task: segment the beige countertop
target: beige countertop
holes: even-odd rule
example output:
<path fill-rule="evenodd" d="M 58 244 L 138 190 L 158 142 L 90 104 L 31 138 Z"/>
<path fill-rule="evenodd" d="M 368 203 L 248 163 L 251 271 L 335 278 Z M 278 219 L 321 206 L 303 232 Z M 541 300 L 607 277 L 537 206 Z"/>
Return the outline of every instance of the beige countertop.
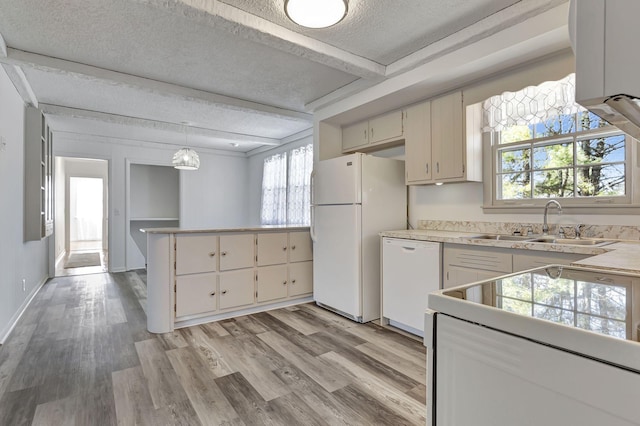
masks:
<path fill-rule="evenodd" d="M 484 234 L 480 232 L 466 232 L 431 230 L 399 230 L 395 231 L 387 231 L 380 233 L 381 237 L 386 237 L 470 245 L 474 246 L 497 247 L 514 249 L 583 254 L 591 256 L 573 263 L 571 265 L 635 274 L 640 274 L 640 242 L 628 242 L 624 241 L 616 242 L 602 246 L 585 246 L 524 241 L 510 241 L 472 238 Z"/>
<path fill-rule="evenodd" d="M 142 232 L 153 234 L 175 234 L 198 233 L 233 233 L 254 232 L 277 231 L 308 231 L 310 226 L 301 226 L 275 225 L 273 226 L 260 226 L 252 227 L 230 228 L 220 228 L 186 229 L 177 227 L 155 228 L 149 228 L 141 229 Z"/>

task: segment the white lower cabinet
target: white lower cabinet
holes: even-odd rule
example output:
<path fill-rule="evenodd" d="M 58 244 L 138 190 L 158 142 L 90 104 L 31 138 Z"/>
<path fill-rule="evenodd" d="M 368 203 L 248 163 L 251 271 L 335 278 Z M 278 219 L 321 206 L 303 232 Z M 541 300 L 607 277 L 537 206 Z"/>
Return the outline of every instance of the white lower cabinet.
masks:
<path fill-rule="evenodd" d="M 289 296 L 299 296 L 313 293 L 313 262 L 311 261 L 304 262 L 292 263 L 289 266 L 289 284 L 288 288 L 289 292 Z"/>
<path fill-rule="evenodd" d="M 258 268 L 256 273 L 257 293 L 257 299 L 258 303 L 286 298 L 288 293 L 287 264 L 279 265 L 263 267 Z"/>
<path fill-rule="evenodd" d="M 254 234 L 239 234 L 237 235 L 226 235 L 220 236 L 220 271 L 230 270 L 253 267 L 255 256 L 254 251 L 255 243 Z"/>
<path fill-rule="evenodd" d="M 201 274 L 194 274 L 176 277 L 176 316 L 185 316 L 199 314 L 205 312 L 215 311 L 217 308 L 217 284 L 218 276 L 214 273 L 205 273 Z"/>
<path fill-rule="evenodd" d="M 220 283 L 219 306 L 221 310 L 240 307 L 254 303 L 254 273 L 253 269 L 246 269 L 236 271 L 221 273 L 219 277 Z"/>
<path fill-rule="evenodd" d="M 433 347 L 428 346 L 428 383 L 436 386 L 428 395 L 428 425 L 467 425 L 482 426 L 511 425 L 528 426 L 551 425 L 626 426 L 639 424 L 636 390 L 640 387 L 640 374 L 573 353 L 568 352 L 519 337 L 453 318 L 438 313 Z"/>
<path fill-rule="evenodd" d="M 298 230 L 290 232 L 238 233 L 188 233 L 175 235 L 174 269 L 171 278 L 175 284 L 173 324 L 204 322 L 232 315 L 234 311 L 263 309 L 271 304 L 299 300 L 311 296 L 313 291 L 313 262 L 311 242 L 309 232 Z M 151 266 L 152 273 L 158 272 Z M 166 259 L 172 256 L 166 252 Z"/>
<path fill-rule="evenodd" d="M 590 256 L 582 254 L 565 253 L 489 247 L 476 247 L 459 244 L 445 244 L 443 252 L 443 288 L 448 288 L 496 277 L 514 272 L 541 267 L 552 264 L 567 265 Z"/>
<path fill-rule="evenodd" d="M 176 275 L 188 274 L 206 272 L 215 272 L 217 269 L 217 259 L 218 237 L 214 235 L 204 234 L 186 234 L 176 236 Z"/>
<path fill-rule="evenodd" d="M 488 247 L 470 247 L 462 245 L 452 244 L 445 244 L 443 252 L 443 288 L 448 288 L 484 279 L 491 278 L 513 272 L 511 249 L 504 249 Z"/>
<path fill-rule="evenodd" d="M 516 272 L 540 267 L 552 264 L 568 265 L 574 262 L 590 256 L 591 255 L 564 253 L 535 252 L 520 250 L 513 255 L 513 272 Z"/>

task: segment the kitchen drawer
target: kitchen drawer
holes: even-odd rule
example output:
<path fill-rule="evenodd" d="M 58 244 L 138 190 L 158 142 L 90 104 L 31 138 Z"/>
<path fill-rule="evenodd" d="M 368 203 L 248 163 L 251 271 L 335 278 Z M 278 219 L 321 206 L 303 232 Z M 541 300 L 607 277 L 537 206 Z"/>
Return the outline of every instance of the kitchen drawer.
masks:
<path fill-rule="evenodd" d="M 476 248 L 471 249 L 445 246 L 444 257 L 444 263 L 448 265 L 454 265 L 469 268 L 501 272 L 508 273 L 512 273 L 512 253 L 498 249 L 486 247 Z"/>

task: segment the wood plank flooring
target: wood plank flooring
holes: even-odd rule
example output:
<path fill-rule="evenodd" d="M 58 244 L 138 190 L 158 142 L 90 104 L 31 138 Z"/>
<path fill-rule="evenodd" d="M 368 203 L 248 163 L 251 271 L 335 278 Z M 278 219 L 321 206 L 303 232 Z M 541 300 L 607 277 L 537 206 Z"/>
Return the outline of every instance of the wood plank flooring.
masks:
<path fill-rule="evenodd" d="M 60 277 L 50 280 L 37 295 L 8 340 L 0 349 L 0 425 L 374 425 L 425 425 L 425 350 L 421 343 L 373 324 L 358 324 L 311 304 L 306 304 L 187 328 L 163 335 L 150 334 L 146 329 L 146 273 L 134 272 Z"/>

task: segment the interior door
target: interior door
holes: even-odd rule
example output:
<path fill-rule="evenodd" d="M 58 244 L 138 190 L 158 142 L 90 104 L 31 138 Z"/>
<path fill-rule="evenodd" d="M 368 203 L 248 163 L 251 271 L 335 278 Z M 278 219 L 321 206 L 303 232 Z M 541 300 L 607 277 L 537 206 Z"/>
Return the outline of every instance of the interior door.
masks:
<path fill-rule="evenodd" d="M 337 206 L 317 206 L 315 216 L 316 240 L 314 244 L 314 265 L 313 269 L 314 285 L 314 300 L 318 302 L 357 318 L 362 316 L 361 294 L 361 205 L 339 205 Z"/>

